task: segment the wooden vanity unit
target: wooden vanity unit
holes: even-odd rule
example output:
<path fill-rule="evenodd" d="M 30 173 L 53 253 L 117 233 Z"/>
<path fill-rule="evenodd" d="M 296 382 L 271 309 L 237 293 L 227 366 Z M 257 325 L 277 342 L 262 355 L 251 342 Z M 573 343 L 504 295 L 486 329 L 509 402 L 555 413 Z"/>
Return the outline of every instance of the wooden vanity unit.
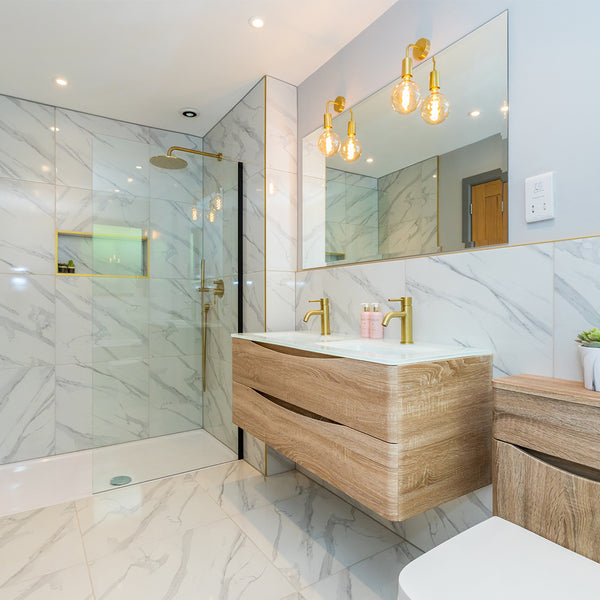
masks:
<path fill-rule="evenodd" d="M 550 540 L 596 561 L 600 561 L 600 393 L 586 390 L 580 382 L 529 375 L 521 375 L 494 380 L 494 513 Z"/>
<path fill-rule="evenodd" d="M 485 354 L 398 365 L 382 364 L 233 337 L 233 422 L 240 427 L 382 516 L 393 521 L 402 520 L 491 483 L 491 428 L 492 420 L 491 355 Z"/>

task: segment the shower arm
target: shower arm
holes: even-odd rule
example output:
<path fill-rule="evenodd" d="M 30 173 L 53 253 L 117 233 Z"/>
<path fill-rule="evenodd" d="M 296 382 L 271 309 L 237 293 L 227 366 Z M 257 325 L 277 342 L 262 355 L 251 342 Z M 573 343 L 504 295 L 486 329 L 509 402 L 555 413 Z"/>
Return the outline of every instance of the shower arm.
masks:
<path fill-rule="evenodd" d="M 219 161 L 223 161 L 223 154 L 221 153 L 216 154 L 195 150 L 177 146 L 171 146 L 168 150 L 166 155 L 170 157 L 173 151 L 178 151 L 190 153 L 215 158 Z"/>

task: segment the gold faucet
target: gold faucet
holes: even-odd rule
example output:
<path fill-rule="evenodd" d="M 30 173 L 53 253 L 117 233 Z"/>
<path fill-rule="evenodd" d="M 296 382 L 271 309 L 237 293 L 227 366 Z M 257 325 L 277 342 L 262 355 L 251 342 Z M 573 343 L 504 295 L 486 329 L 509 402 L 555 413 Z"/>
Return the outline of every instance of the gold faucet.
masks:
<path fill-rule="evenodd" d="M 384 316 L 382 323 L 383 326 L 387 327 L 391 319 L 396 318 L 402 318 L 401 343 L 413 343 L 412 318 L 412 297 L 402 297 L 398 299 L 388 299 L 389 302 L 401 302 L 401 310 L 389 312 Z"/>
<path fill-rule="evenodd" d="M 319 315 L 321 318 L 321 335 L 331 335 L 330 325 L 329 298 L 322 298 L 318 300 L 311 300 L 308 302 L 320 302 L 320 310 L 311 310 L 306 313 L 304 317 L 304 322 L 308 322 L 309 318 L 315 315 Z"/>

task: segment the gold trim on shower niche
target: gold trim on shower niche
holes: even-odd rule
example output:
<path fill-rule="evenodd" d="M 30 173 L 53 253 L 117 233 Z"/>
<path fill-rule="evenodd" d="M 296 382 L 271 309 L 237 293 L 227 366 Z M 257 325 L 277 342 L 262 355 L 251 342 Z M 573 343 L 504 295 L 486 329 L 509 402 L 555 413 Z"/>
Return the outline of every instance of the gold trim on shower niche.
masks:
<path fill-rule="evenodd" d="M 55 275 L 60 276 L 73 276 L 122 278 L 145 279 L 149 278 L 149 250 L 148 237 L 144 236 L 129 236 L 114 234 L 107 234 L 90 232 L 86 232 L 63 230 L 55 230 Z M 60 236 L 65 237 L 83 237 L 91 239 L 96 238 L 101 238 L 122 239 L 141 242 L 143 250 L 143 263 L 142 267 L 145 275 L 118 275 L 104 274 L 82 273 L 58 273 L 58 242 Z"/>

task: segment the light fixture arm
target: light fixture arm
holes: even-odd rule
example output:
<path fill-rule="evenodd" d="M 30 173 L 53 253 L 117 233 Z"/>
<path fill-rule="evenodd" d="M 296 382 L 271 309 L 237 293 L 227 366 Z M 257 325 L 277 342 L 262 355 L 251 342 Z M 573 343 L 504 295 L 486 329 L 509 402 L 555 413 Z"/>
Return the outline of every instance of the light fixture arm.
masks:
<path fill-rule="evenodd" d="M 348 123 L 348 136 L 353 138 L 356 134 L 356 126 L 355 122 L 353 118 L 353 112 L 351 108 L 350 107 L 351 118 L 349 122 Z"/>
<path fill-rule="evenodd" d="M 433 68 L 430 74 L 430 83 L 429 87 L 430 91 L 437 91 L 440 87 L 439 76 L 439 72 L 436 67 L 435 55 L 432 58 L 433 64 Z"/>
<path fill-rule="evenodd" d="M 427 57 L 430 49 L 430 41 L 426 38 L 420 38 L 416 43 L 407 45 L 406 50 L 406 55 L 402 62 L 402 78 L 407 79 L 412 78 L 413 59 L 417 60 L 422 60 Z M 413 58 L 410 57 L 410 49 L 413 48 Z"/>
<path fill-rule="evenodd" d="M 330 104 L 333 105 L 333 111 L 340 113 L 344 110 L 345 106 L 345 98 L 342 96 L 338 96 L 333 100 L 327 101 L 326 106 L 326 111 L 324 114 L 324 129 L 332 129 L 332 116 L 329 111 Z"/>

